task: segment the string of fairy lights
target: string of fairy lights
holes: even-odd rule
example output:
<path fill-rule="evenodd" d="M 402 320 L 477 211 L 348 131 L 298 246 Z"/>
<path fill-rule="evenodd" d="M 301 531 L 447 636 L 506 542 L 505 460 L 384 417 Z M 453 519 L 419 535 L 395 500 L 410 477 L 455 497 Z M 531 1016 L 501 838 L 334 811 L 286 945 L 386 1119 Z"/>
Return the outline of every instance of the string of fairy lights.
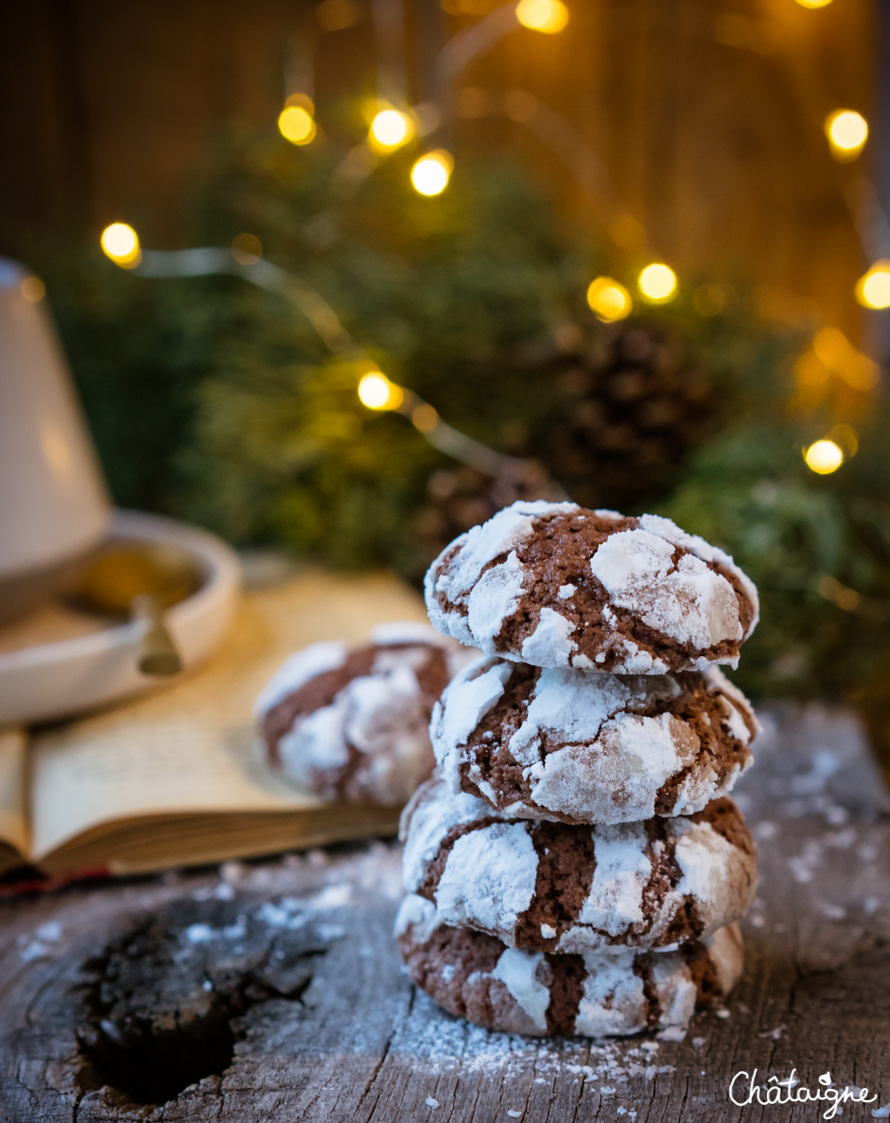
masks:
<path fill-rule="evenodd" d="M 136 232 L 128 224 L 116 223 L 106 228 L 101 237 L 102 250 L 118 265 L 152 278 L 191 277 L 227 274 L 238 276 L 257 287 L 286 299 L 306 317 L 318 336 L 331 352 L 351 364 L 357 378 L 357 396 L 362 405 L 372 411 L 394 411 L 407 418 L 418 432 L 436 449 L 490 476 L 519 473 L 524 461 L 495 451 L 447 424 L 436 409 L 413 391 L 390 380 L 350 334 L 331 305 L 312 285 L 260 257 L 262 248 L 255 236 L 238 236 L 230 248 L 197 247 L 179 251 L 142 250 Z"/>
<path fill-rule="evenodd" d="M 493 475 L 519 463 L 465 436 L 443 422 L 437 411 L 412 391 L 390 380 L 351 338 L 326 300 L 306 282 L 263 260 L 261 243 L 252 235 L 240 235 L 229 249 L 212 247 L 175 251 L 142 250 L 136 230 L 127 223 L 117 222 L 104 228 L 100 247 L 115 264 L 146 276 L 165 277 L 230 273 L 287 298 L 306 315 L 320 337 L 334 353 L 349 356 L 355 363 L 358 399 L 367 410 L 400 412 L 435 448 Z M 410 167 L 410 184 L 419 195 L 432 198 L 447 190 L 455 163 L 453 154 L 445 147 L 429 147 L 427 138 L 436 133 L 437 121 L 427 106 L 396 105 L 379 99 L 369 115 L 368 136 L 344 162 L 355 181 L 372 173 L 376 161 L 419 139 L 424 149 Z M 519 26 L 544 34 L 558 34 L 569 24 L 569 10 L 561 0 L 520 0 L 499 7 L 448 44 L 449 58 L 440 61 L 452 80 L 473 57 Z M 631 315 L 636 303 L 663 305 L 677 298 L 681 287 L 676 272 L 665 261 L 653 260 L 640 267 L 632 289 L 613 276 L 595 276 L 586 291 L 587 302 L 594 315 L 603 322 L 617 322 Z M 799 359 L 798 381 L 816 383 L 824 369 L 860 391 L 874 388 L 880 375 L 877 364 L 854 346 L 838 328 L 826 327 L 815 333 L 811 350 Z M 859 111 L 841 107 L 825 117 L 824 130 L 832 155 L 839 163 L 852 163 L 861 155 L 869 138 L 868 122 Z M 851 425 L 841 425 L 801 449 L 807 468 L 818 474 L 831 474 L 855 453 L 859 443 Z M 320 133 L 312 97 L 299 91 L 288 95 L 276 122 L 282 138 L 299 147 L 311 144 Z M 853 294 L 860 305 L 869 310 L 890 309 L 890 260 L 876 260 L 857 282 Z M 795 0 L 802 8 L 823 9 L 833 0 Z"/>

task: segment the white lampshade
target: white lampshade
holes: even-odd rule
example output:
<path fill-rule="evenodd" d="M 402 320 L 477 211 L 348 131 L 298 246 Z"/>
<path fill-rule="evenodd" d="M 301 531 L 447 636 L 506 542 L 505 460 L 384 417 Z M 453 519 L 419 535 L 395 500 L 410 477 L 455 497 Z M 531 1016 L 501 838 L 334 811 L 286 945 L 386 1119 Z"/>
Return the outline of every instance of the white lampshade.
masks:
<path fill-rule="evenodd" d="M 68 569 L 105 535 L 110 515 L 107 492 L 63 354 L 41 296 L 41 286 L 17 263 L 0 257 L 0 621 L 24 613 L 53 591 Z"/>

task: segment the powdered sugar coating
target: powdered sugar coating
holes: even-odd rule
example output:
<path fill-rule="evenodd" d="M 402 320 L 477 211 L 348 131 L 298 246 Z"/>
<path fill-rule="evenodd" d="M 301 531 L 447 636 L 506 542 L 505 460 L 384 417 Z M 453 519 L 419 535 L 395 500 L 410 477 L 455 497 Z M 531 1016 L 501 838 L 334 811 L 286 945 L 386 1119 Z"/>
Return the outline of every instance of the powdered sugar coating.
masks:
<path fill-rule="evenodd" d="M 466 659 L 466 651 L 423 625 L 396 623 L 376 630 L 372 644 L 353 650 L 340 643 L 317 643 L 288 659 L 261 695 L 255 708 L 271 766 L 289 781 L 327 797 L 393 806 L 403 804 L 434 766 L 427 725 L 432 707 L 448 678 Z"/>
<path fill-rule="evenodd" d="M 707 563 L 715 563 L 733 572 L 743 587 L 754 608 L 754 615 L 747 634 L 751 633 L 759 620 L 759 599 L 756 587 L 743 571 L 736 566 L 731 556 L 724 551 L 712 545 L 699 536 L 690 534 L 680 529 L 671 519 L 654 515 L 642 515 L 639 522 L 643 529 L 659 535 L 676 545 L 688 550 Z"/>
<path fill-rule="evenodd" d="M 684 817 L 614 825 L 595 829 L 558 824 L 543 835 L 537 822 L 507 820 L 481 799 L 450 793 L 440 780 L 427 781 L 405 814 L 405 890 L 425 896 L 436 905 L 439 922 L 466 926 L 498 936 L 509 947 L 577 954 L 614 945 L 662 947 L 693 936 L 705 936 L 740 917 L 751 902 L 756 885 L 756 865 L 751 840 L 736 809 L 725 799 L 694 820 Z M 560 851 L 577 869 L 571 878 L 560 860 L 548 857 Z M 728 819 L 730 835 L 721 834 L 719 814 Z"/>
<path fill-rule="evenodd" d="M 590 561 L 591 571 L 607 591 L 613 605 L 634 612 L 648 625 L 668 638 L 700 648 L 708 648 L 726 640 L 741 642 L 744 636 L 735 593 L 729 582 L 694 554 L 684 554 L 675 565 L 673 543 L 646 530 L 636 529 L 617 533 L 605 540 Z"/>
<path fill-rule="evenodd" d="M 411 896 L 402 904 L 396 926 L 400 946 L 414 981 L 448 1009 L 495 1030 L 539 1035 L 558 1033 L 597 1037 L 632 1034 L 641 1030 L 686 1025 L 697 1006 L 724 999 L 740 977 L 743 945 L 736 924 L 719 930 L 710 938 L 694 943 L 687 951 L 649 952 L 616 947 L 569 957 L 505 948 L 482 933 L 464 932 L 439 924 L 432 904 Z"/>
<path fill-rule="evenodd" d="M 484 568 L 502 554 L 508 554 L 514 545 L 531 534 L 534 528 L 534 517 L 574 506 L 570 504 L 551 504 L 543 502 L 517 503 L 500 511 L 484 524 L 472 528 L 455 541 L 461 545 L 460 563 L 446 573 L 436 574 L 436 567 L 446 551 L 433 563 L 426 575 L 425 590 L 428 607 L 434 601 L 435 593 L 440 593 L 466 606 L 473 587 L 480 577 Z M 457 631 L 441 626 L 430 609 L 432 624 L 440 631 L 452 635 L 461 642 L 478 646 L 469 625 L 460 626 L 456 620 Z M 480 608 L 480 618 L 485 616 Z"/>
<path fill-rule="evenodd" d="M 403 900 L 398 910 L 394 924 L 393 933 L 397 938 L 413 927 L 415 931 L 415 938 L 426 941 L 432 933 L 437 924 L 435 909 L 429 902 L 416 895 L 408 895 Z"/>
<path fill-rule="evenodd" d="M 405 843 L 403 854 L 403 880 L 406 887 L 419 883 L 424 877 L 427 868 L 438 854 L 442 840 L 453 828 L 475 821 L 478 816 L 478 800 L 471 796 L 459 794 L 448 800 L 428 800 L 424 789 L 419 789 L 403 811 L 399 838 Z"/>
<path fill-rule="evenodd" d="M 674 854 L 683 875 L 676 890 L 699 901 L 699 915 L 706 931 L 712 931 L 723 923 L 720 918 L 735 906 L 735 892 L 730 880 L 726 878 L 725 871 L 731 868 L 734 862 L 733 848 L 727 839 L 699 822 L 687 820 L 678 823 Z M 755 880 L 752 889 L 757 889 Z"/>
<path fill-rule="evenodd" d="M 444 779 L 454 789 L 480 794 L 508 815 L 602 824 L 642 820 L 657 814 L 688 814 L 702 809 L 710 800 L 728 792 L 750 760 L 749 746 L 759 726 L 747 700 L 714 667 L 704 675 L 625 676 L 597 675 L 546 668 L 537 673 L 528 695 L 522 685 L 530 671 L 500 658 L 482 657 L 469 664 L 453 679 L 434 708 L 430 729 L 434 751 Z"/>
<path fill-rule="evenodd" d="M 672 670 L 702 670 L 716 663 L 737 664 L 739 646 L 757 623 L 758 606 L 755 587 L 725 553 L 658 516 L 629 519 L 610 511 L 588 511 L 572 503 L 517 503 L 455 540 L 432 564 L 424 584 L 430 620 L 438 630 L 492 654 L 540 666 L 626 674 L 659 674 Z"/>
<path fill-rule="evenodd" d="M 348 649 L 344 643 L 332 641 L 312 644 L 288 657 L 257 698 L 254 708 L 254 716 L 259 719 L 267 713 L 286 696 L 298 690 L 313 678 L 324 672 L 342 666 L 348 657 Z"/>
<path fill-rule="evenodd" d="M 489 569 L 477 579 L 470 591 L 467 601 L 467 624 L 470 636 L 477 638 L 481 645 L 490 645 L 502 626 L 504 618 L 513 612 L 519 601 L 523 588 L 523 569 L 515 551 L 510 553 L 504 562 Z"/>
<path fill-rule="evenodd" d="M 538 978 L 543 959 L 542 953 L 528 953 L 509 948 L 505 948 L 491 974 L 493 979 L 500 981 L 507 989 L 512 997 L 526 1014 L 530 1017 L 536 1030 L 545 1033 L 547 1028 L 546 1013 L 550 998 L 548 987 Z"/>
<path fill-rule="evenodd" d="M 549 607 L 543 607 L 541 611 L 536 629 L 523 643 L 521 653 L 523 661 L 536 665 L 547 665 L 550 651 L 573 646 L 571 641 L 572 625 L 568 619 Z M 561 596 L 562 586 L 559 593 L 561 599 L 567 599 Z"/>
<path fill-rule="evenodd" d="M 531 840 L 523 824 L 497 822 L 458 837 L 450 850 L 435 890 L 436 913 L 442 922 L 453 925 L 466 925 L 494 934 L 514 928 L 520 915 L 528 909 L 535 892 L 538 858 Z"/>
<path fill-rule="evenodd" d="M 579 914 L 579 922 L 596 927 L 609 935 L 618 936 L 628 928 L 644 923 L 643 891 L 651 876 L 652 864 L 647 854 L 647 839 L 642 823 L 600 828 L 594 836 L 594 854 L 596 865 L 589 895 Z"/>
<path fill-rule="evenodd" d="M 295 720 L 290 731 L 278 741 L 278 751 L 282 769 L 289 779 L 304 787 L 315 788 L 318 774 L 346 766 L 350 759 L 349 745 L 362 754 L 362 787 L 365 796 L 382 803 L 397 804 L 404 802 L 428 772 L 428 735 L 419 687 L 413 667 L 403 664 L 352 680 L 338 694 L 332 704 Z"/>
<path fill-rule="evenodd" d="M 585 959 L 586 972 L 575 1024 L 576 1032 L 588 1036 L 598 1037 L 610 1034 L 623 1035 L 635 1032 L 646 1025 L 645 1012 L 647 1005 L 642 977 L 634 972 L 635 951 L 628 949 L 606 951 L 594 956 L 590 953 Z"/>

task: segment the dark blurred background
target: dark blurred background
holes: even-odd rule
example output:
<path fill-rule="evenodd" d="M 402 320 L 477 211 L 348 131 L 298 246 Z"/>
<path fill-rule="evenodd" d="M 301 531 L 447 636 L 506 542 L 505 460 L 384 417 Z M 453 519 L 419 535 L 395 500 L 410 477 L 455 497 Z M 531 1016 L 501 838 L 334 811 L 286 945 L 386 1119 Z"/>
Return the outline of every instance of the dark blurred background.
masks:
<path fill-rule="evenodd" d="M 468 65 L 458 86 L 498 91 L 529 90 L 583 137 L 600 165 L 597 198 L 590 203 L 605 235 L 629 251 L 645 236 L 679 269 L 705 269 L 710 276 L 747 266 L 777 299 L 808 298 L 846 332 L 862 330 L 851 287 L 867 263 L 850 214 L 858 176 L 833 162 L 822 128 L 826 114 L 841 106 L 862 111 L 879 137 L 880 6 L 868 0 L 838 0 L 815 12 L 789 0 L 714 3 L 708 0 L 587 0 L 573 4 L 565 31 L 549 36 L 516 30 Z M 33 235 L 51 227 L 95 233 L 123 215 L 138 221 L 141 236 L 160 248 L 186 244 L 191 191 L 207 160 L 208 140 L 235 121 L 261 128 L 275 120 L 287 93 L 288 60 L 312 39 L 314 90 L 318 104 L 374 94 L 386 52 L 373 0 L 253 0 L 155 0 L 150 4 L 121 4 L 106 0 L 34 0 L 7 8 L 0 52 L 0 127 L 6 156 L 0 190 L 0 250 L 11 255 L 26 253 Z M 431 61 L 444 42 L 499 6 L 494 0 L 415 0 L 402 6 L 403 58 L 411 101 L 432 96 Z M 456 112 L 455 131 L 461 147 L 519 155 L 571 193 L 562 163 L 526 122 L 510 120 L 528 111 L 520 100 L 479 118 Z"/>

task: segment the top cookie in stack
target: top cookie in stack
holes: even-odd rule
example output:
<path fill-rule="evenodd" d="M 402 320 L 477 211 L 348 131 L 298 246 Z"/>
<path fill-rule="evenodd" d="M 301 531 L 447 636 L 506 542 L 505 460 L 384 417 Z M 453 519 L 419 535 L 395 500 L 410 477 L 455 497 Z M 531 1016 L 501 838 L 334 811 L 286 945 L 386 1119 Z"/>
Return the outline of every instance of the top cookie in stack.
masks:
<path fill-rule="evenodd" d="M 698 537 L 686 534 L 669 520 L 658 516 L 626 517 L 608 510 L 589 511 L 572 503 L 519 502 L 458 538 L 433 562 L 426 579 L 426 603 L 434 628 L 486 653 L 540 667 L 641 675 L 706 669 L 715 664 L 737 665 L 740 647 L 756 625 L 758 614 L 757 590 L 728 555 Z"/>

